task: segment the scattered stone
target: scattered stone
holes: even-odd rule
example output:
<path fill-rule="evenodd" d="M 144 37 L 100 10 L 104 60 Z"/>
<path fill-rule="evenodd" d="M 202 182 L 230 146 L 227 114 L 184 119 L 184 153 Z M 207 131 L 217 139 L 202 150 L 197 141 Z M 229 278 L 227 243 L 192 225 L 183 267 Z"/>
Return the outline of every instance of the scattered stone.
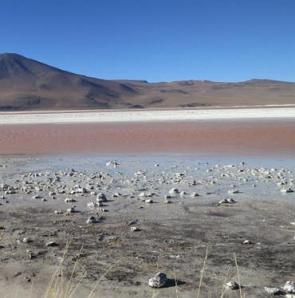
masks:
<path fill-rule="evenodd" d="M 169 194 L 172 196 L 175 196 L 179 194 L 179 190 L 177 188 L 173 188 L 169 190 Z"/>
<path fill-rule="evenodd" d="M 106 195 L 103 193 L 99 193 L 97 196 L 96 201 L 99 202 L 106 202 L 107 200 Z"/>
<path fill-rule="evenodd" d="M 291 281 L 287 281 L 283 287 L 283 289 L 286 293 L 291 294 L 295 294 L 295 282 Z"/>
<path fill-rule="evenodd" d="M 66 210 L 66 211 L 68 214 L 73 213 L 77 212 L 76 211 L 76 207 L 75 206 L 71 206 L 71 207 Z"/>
<path fill-rule="evenodd" d="M 42 196 L 40 195 L 37 195 L 33 196 L 33 199 L 42 199 Z"/>
<path fill-rule="evenodd" d="M 32 239 L 28 238 L 30 237 L 26 237 L 24 238 L 23 238 L 22 242 L 25 243 L 29 243 L 33 242 Z"/>
<path fill-rule="evenodd" d="M 182 197 L 183 198 L 187 193 L 184 191 L 182 191 L 179 193 L 180 197 Z"/>
<path fill-rule="evenodd" d="M 229 189 L 228 194 L 238 194 L 241 192 L 238 190 L 230 190 Z"/>
<path fill-rule="evenodd" d="M 289 188 L 285 188 L 281 189 L 281 192 L 284 193 L 292 193 L 295 191 L 293 189 Z"/>
<path fill-rule="evenodd" d="M 151 199 L 147 199 L 146 201 L 145 199 L 145 203 L 150 204 L 151 204 L 155 202 Z"/>
<path fill-rule="evenodd" d="M 228 205 L 237 203 L 236 202 L 234 199 L 230 198 L 224 198 L 226 199 L 222 199 L 222 200 L 218 202 L 218 206 L 221 205 L 225 205 L 229 204 Z"/>
<path fill-rule="evenodd" d="M 199 197 L 200 196 L 197 192 L 193 192 L 191 195 L 191 197 Z"/>
<path fill-rule="evenodd" d="M 93 216 L 91 216 L 87 219 L 86 223 L 88 224 L 92 224 L 97 223 L 97 219 Z"/>
<path fill-rule="evenodd" d="M 58 245 L 58 243 L 54 241 L 50 241 L 46 243 L 45 246 L 48 247 L 57 247 Z"/>
<path fill-rule="evenodd" d="M 149 279 L 148 284 L 150 287 L 155 288 L 159 288 L 164 287 L 168 280 L 166 274 L 161 272 L 158 272 L 155 276 Z"/>
<path fill-rule="evenodd" d="M 236 290 L 240 289 L 241 288 L 241 284 L 240 286 L 236 281 L 231 281 L 227 283 L 226 282 L 225 286 L 227 289 Z"/>
<path fill-rule="evenodd" d="M 103 206 L 102 202 L 89 202 L 88 204 L 87 202 L 87 206 L 89 209 L 93 209 L 98 208 Z"/>
<path fill-rule="evenodd" d="M 246 245 L 255 244 L 250 240 L 244 240 L 242 243 L 242 244 Z"/>
<path fill-rule="evenodd" d="M 131 226 L 133 227 L 130 227 L 130 229 L 132 232 L 136 232 L 141 231 L 141 229 L 135 226 Z"/>
<path fill-rule="evenodd" d="M 128 226 L 130 226 L 134 225 L 138 223 L 138 222 L 137 218 L 136 220 L 133 220 L 128 223 Z"/>
<path fill-rule="evenodd" d="M 114 167 L 115 168 L 119 166 L 120 165 L 117 161 L 113 160 L 109 161 L 106 163 L 107 168 L 108 167 Z"/>

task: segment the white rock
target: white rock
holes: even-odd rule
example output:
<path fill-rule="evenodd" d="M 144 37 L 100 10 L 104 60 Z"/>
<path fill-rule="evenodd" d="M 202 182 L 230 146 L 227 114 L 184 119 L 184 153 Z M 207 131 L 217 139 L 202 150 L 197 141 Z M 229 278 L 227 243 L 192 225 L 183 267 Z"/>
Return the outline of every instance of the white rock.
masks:
<path fill-rule="evenodd" d="M 92 224 L 97 222 L 96 218 L 94 216 L 90 216 L 87 220 L 86 223 L 88 224 Z"/>
<path fill-rule="evenodd" d="M 66 203 L 71 203 L 76 202 L 76 200 L 72 198 L 67 198 L 63 201 Z"/>
<path fill-rule="evenodd" d="M 69 213 L 75 213 L 76 211 L 75 206 L 73 206 L 71 207 L 66 210 L 68 214 Z"/>
<path fill-rule="evenodd" d="M 250 240 L 245 240 L 241 243 L 247 245 L 252 244 L 254 243 Z"/>
<path fill-rule="evenodd" d="M 152 199 L 149 199 L 145 200 L 145 203 L 150 204 L 154 203 Z"/>
<path fill-rule="evenodd" d="M 270 295 L 281 295 L 285 294 L 284 292 L 281 288 L 275 287 L 264 287 L 264 290 Z"/>
<path fill-rule="evenodd" d="M 25 243 L 29 243 L 33 241 L 28 237 L 24 237 L 26 238 L 23 238 L 22 242 Z"/>
<path fill-rule="evenodd" d="M 235 281 L 231 281 L 227 283 L 226 282 L 225 287 L 229 289 L 234 290 L 240 289 L 241 286 L 236 282 Z"/>
<path fill-rule="evenodd" d="M 106 195 L 103 193 L 99 193 L 97 196 L 96 200 L 98 201 L 96 202 L 106 202 L 107 200 Z"/>
<path fill-rule="evenodd" d="M 88 204 L 87 202 L 87 207 L 90 209 L 94 209 L 100 207 L 102 207 L 103 204 L 100 202 L 99 203 L 95 202 L 89 202 Z"/>
<path fill-rule="evenodd" d="M 179 193 L 180 197 L 184 197 L 187 193 L 184 191 L 182 191 Z"/>
<path fill-rule="evenodd" d="M 235 204 L 236 202 L 234 199 L 230 198 L 226 198 L 218 202 L 218 205 L 227 204 Z"/>
<path fill-rule="evenodd" d="M 283 287 L 283 289 L 286 293 L 291 294 L 295 294 L 295 282 L 291 281 L 287 281 Z"/>
<path fill-rule="evenodd" d="M 289 188 L 285 188 L 281 189 L 281 192 L 284 193 L 293 193 L 294 192 L 293 189 Z"/>
<path fill-rule="evenodd" d="M 179 190 L 177 188 L 173 188 L 169 190 L 169 194 L 172 196 L 177 196 L 175 195 L 179 194 Z"/>
<path fill-rule="evenodd" d="M 149 279 L 148 284 L 150 287 L 155 288 L 159 288 L 164 287 L 168 280 L 166 274 L 161 272 L 158 272 L 155 276 Z"/>
<path fill-rule="evenodd" d="M 200 196 L 198 193 L 194 192 L 191 194 L 191 197 L 196 197 Z"/>

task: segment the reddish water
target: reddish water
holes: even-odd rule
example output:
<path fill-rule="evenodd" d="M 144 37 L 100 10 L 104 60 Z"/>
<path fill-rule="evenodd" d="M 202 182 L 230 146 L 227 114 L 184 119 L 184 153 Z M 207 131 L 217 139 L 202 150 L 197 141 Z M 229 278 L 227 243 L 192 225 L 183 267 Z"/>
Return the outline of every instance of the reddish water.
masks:
<path fill-rule="evenodd" d="M 154 153 L 162 152 L 177 153 L 248 154 L 295 154 L 295 120 L 289 121 L 268 120 L 266 121 L 236 121 L 186 122 L 142 123 L 85 124 L 23 125 L 0 126 L 0 154 L 44 154 L 67 153 Z"/>

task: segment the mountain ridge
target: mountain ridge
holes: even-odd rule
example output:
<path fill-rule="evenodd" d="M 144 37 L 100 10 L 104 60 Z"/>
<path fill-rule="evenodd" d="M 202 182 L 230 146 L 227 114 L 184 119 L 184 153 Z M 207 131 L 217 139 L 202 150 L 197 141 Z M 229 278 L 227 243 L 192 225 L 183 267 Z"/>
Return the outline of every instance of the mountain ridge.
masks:
<path fill-rule="evenodd" d="M 0 111 L 73 109 L 151 108 L 174 108 L 212 106 L 257 105 L 280 104 L 295 104 L 295 83 L 266 79 L 252 79 L 240 82 L 217 82 L 206 80 L 190 80 L 167 82 L 150 82 L 143 80 L 130 80 L 126 79 L 116 80 L 109 80 L 91 77 L 67 71 L 26 57 L 15 53 L 2 53 L 0 57 Z"/>

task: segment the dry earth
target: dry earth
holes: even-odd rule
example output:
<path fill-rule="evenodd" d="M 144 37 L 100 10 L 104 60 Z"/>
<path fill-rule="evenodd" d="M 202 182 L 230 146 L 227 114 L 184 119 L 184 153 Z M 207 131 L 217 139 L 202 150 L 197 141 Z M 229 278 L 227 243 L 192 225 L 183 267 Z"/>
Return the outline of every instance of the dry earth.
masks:
<path fill-rule="evenodd" d="M 242 293 L 246 297 L 268 297 L 263 290 L 263 286 L 281 286 L 288 280 L 295 280 L 295 263 L 294 219 L 295 193 L 282 193 L 281 189 L 293 188 L 294 179 L 294 160 L 284 160 L 280 158 L 262 159 L 246 159 L 246 164 L 242 163 L 242 159 L 171 155 L 167 156 L 154 155 L 149 157 L 137 156 L 129 157 L 117 156 L 119 165 L 105 163 L 111 158 L 106 156 L 40 157 L 2 157 L 0 171 L 2 196 L 0 210 L 1 240 L 0 297 L 42 297 L 56 268 L 62 269 L 62 273 L 55 281 L 64 280 L 63 289 L 70 279 L 71 289 L 77 287 L 73 297 L 86 297 L 94 288 L 93 297 L 221 297 L 240 297 L 240 291 L 224 290 L 224 284 L 232 279 L 243 284 Z M 165 272 L 170 280 L 165 288 L 153 290 L 147 286 L 147 280 L 158 271 Z M 87 203 L 96 201 L 97 193 L 105 193 L 107 200 L 102 207 L 88 209 Z M 165 199 L 172 187 L 185 192 Z M 219 200 L 233 198 L 237 203 L 218 205 Z M 48 297 L 52 297 L 59 283 L 53 283 Z M 86 224 L 88 216 L 95 216 L 97 223 Z M 73 205 L 77 206 L 74 214 L 65 211 Z M 201 278 L 206 249 L 208 253 L 202 279 Z M 141 231 L 132 232 L 130 226 L 137 226 Z M 48 241 L 54 241 L 55 247 L 46 247 Z M 202 280 L 199 296 L 198 291 L 200 279 Z M 74 201 L 66 204 L 66 197 Z M 251 244 L 242 244 L 246 240 L 250 240 Z M 240 190 L 235 194 L 227 191 Z M 61 214 L 55 214 L 54 210 L 59 210 Z M 238 264 L 238 275 L 234 255 Z M 153 200 L 153 204 L 144 201 Z"/>

